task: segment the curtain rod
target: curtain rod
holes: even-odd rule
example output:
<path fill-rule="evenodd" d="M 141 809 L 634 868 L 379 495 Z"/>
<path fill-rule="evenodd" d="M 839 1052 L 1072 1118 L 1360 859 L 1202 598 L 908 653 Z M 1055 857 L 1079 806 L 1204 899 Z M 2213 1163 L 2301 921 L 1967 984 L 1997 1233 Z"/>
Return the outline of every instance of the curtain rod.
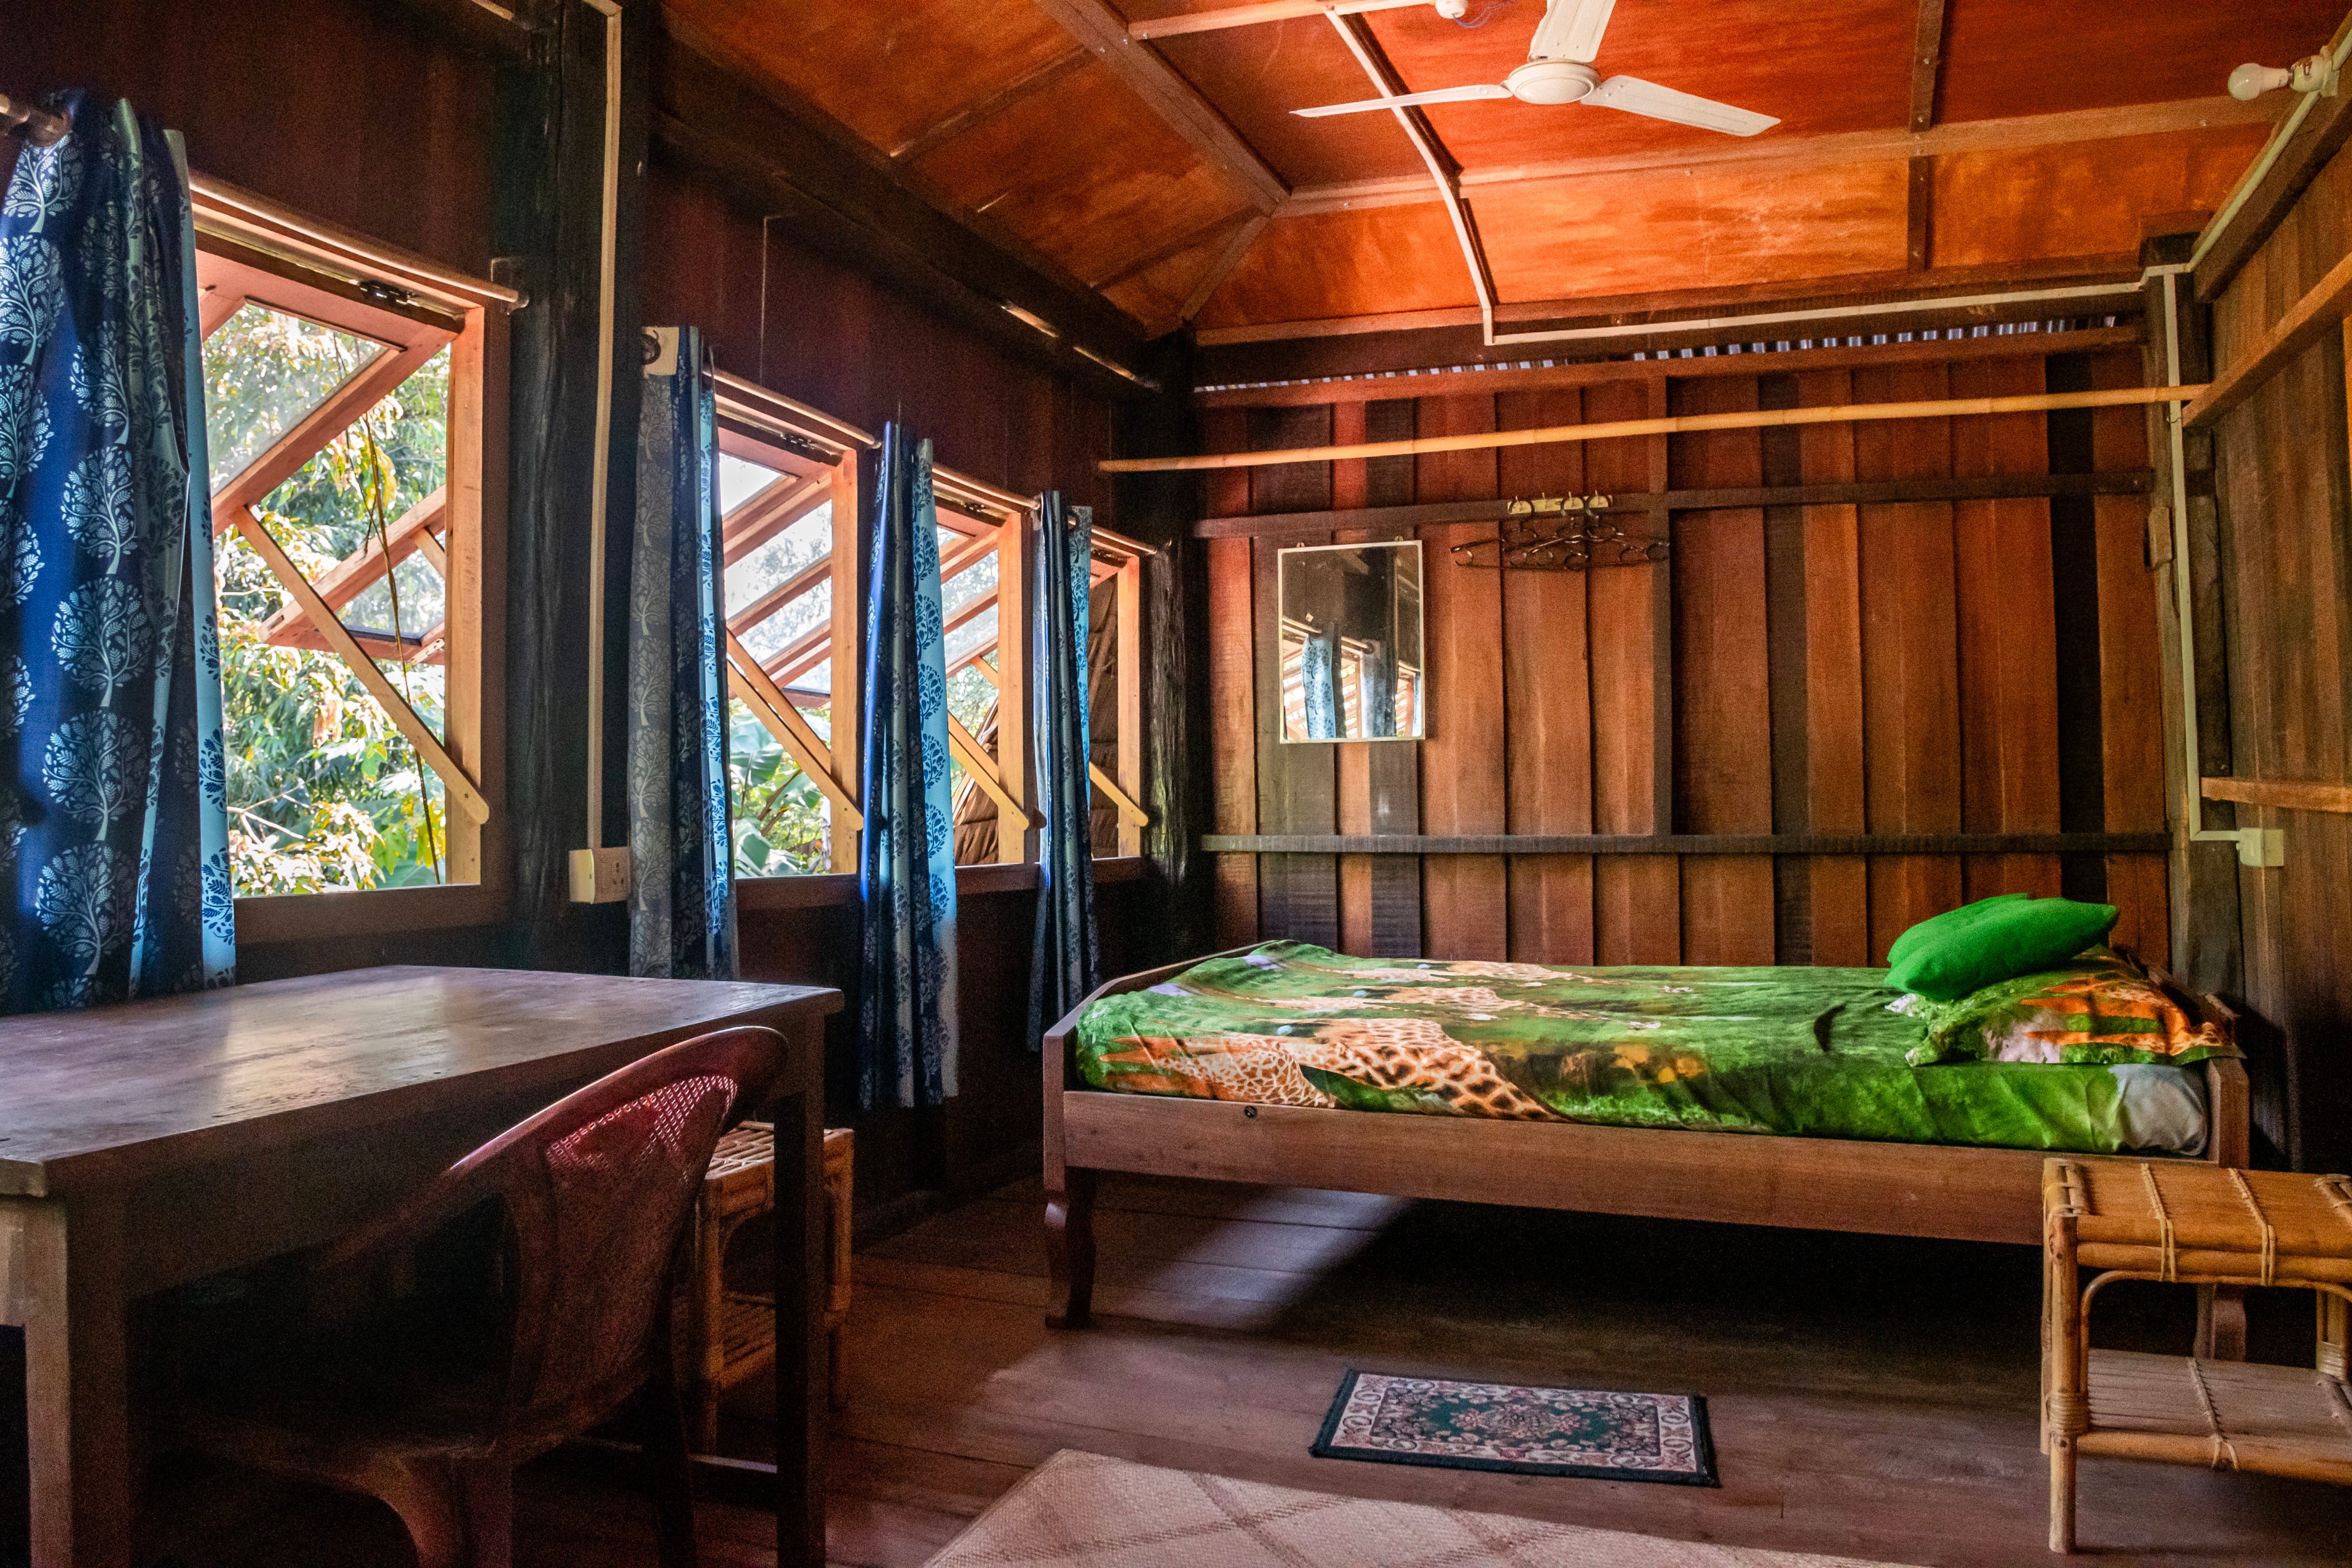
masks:
<path fill-rule="evenodd" d="M 2191 401 L 2207 388 L 2194 385 L 1864 405 L 1850 405 L 1650 418 L 1303 448 L 1213 454 L 1184 458 L 1110 459 L 1099 463 L 1098 470 L 1111 474 L 1191 471 L 1486 449 L 1693 432 L 1838 423 L 1980 416 Z"/>
<path fill-rule="evenodd" d="M 61 140 L 71 131 L 70 122 L 64 117 L 40 110 L 28 103 L 0 94 L 0 122 L 5 122 L 9 131 L 24 134 L 31 144 L 47 146 Z"/>

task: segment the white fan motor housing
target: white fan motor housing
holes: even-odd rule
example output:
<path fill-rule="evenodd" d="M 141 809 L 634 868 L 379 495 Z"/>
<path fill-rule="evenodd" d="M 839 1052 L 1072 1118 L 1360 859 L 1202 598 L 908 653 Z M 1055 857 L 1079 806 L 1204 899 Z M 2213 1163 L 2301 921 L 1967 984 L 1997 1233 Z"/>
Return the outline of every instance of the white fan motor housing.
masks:
<path fill-rule="evenodd" d="M 1507 77 L 1504 84 L 1519 101 L 1539 105 L 1562 105 L 1577 102 L 1588 97 L 1599 84 L 1599 75 L 1588 66 L 1569 61 L 1538 59 L 1518 67 Z"/>

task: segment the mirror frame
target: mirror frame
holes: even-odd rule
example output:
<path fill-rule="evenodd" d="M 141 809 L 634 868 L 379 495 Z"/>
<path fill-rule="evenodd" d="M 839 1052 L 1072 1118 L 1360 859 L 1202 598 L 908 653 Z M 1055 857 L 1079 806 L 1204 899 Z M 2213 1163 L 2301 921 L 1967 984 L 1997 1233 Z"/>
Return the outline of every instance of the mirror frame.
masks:
<path fill-rule="evenodd" d="M 1382 736 L 1342 736 L 1320 739 L 1292 735 L 1278 700 L 1273 719 L 1277 744 L 1331 745 L 1363 743 L 1418 743 L 1426 740 L 1429 733 L 1428 697 L 1430 683 L 1426 611 L 1428 553 L 1419 536 L 1402 538 L 1363 540 L 1345 543 L 1281 546 L 1276 552 L 1276 593 L 1272 610 L 1276 624 L 1274 639 L 1277 699 L 1281 689 L 1282 623 L 1288 565 L 1292 556 L 1349 550 L 1381 549 L 1410 549 L 1415 558 L 1421 599 L 1420 733 Z"/>

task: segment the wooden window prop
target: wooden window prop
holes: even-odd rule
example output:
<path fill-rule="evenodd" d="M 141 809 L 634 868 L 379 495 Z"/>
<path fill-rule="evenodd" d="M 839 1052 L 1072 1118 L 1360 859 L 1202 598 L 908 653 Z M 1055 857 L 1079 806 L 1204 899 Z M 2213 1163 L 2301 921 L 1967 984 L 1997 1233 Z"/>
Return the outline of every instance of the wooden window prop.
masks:
<path fill-rule="evenodd" d="M 359 276 L 350 254 L 320 251 L 241 214 L 225 225 L 200 189 L 199 303 L 222 609 L 232 813 L 239 894 L 482 881 L 484 834 L 495 816 L 486 765 L 484 607 L 487 552 L 483 531 L 491 335 L 504 331 L 494 300 L 431 299 Z M 268 648 L 333 654 L 405 746 L 375 736 L 326 669 L 269 659 Z M 414 805 L 400 781 L 404 749 L 414 754 Z M 276 592 L 277 605 L 245 615 L 255 595 Z"/>
<path fill-rule="evenodd" d="M 765 739 L 738 749 L 739 876 L 855 870 L 863 817 L 858 805 L 859 605 L 834 584 L 858 581 L 859 531 L 838 521 L 857 518 L 857 451 L 876 445 L 871 435 L 723 373 L 718 377 L 730 689 Z M 1043 821 L 1034 805 L 1027 626 L 1035 501 L 943 468 L 935 469 L 959 860 L 1031 861 Z M 1097 788 L 1119 815 L 1120 853 L 1140 852 L 1141 812 L 1140 544 L 1097 530 L 1094 581 L 1118 584 L 1116 773 L 1092 769 Z M 820 857 L 814 796 L 821 800 L 828 831 Z M 779 854 L 779 840 L 796 830 L 797 848 Z"/>

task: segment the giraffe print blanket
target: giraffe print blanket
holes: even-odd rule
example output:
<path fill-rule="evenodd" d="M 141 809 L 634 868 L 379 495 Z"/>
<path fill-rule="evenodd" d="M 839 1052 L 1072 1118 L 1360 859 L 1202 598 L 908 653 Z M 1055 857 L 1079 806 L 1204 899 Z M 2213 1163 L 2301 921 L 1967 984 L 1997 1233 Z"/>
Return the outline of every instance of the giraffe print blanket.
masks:
<path fill-rule="evenodd" d="M 2201 1080 L 2166 1058 L 2091 1063 L 1970 1060 L 1916 1065 L 1928 1025 L 1901 1010 L 1883 970 L 1812 967 L 1566 968 L 1491 962 L 1357 959 L 1299 942 L 1270 942 L 1247 954 L 1203 961 L 1170 982 L 1095 1002 L 1080 1020 L 1076 1043 L 1081 1073 L 1097 1089 L 1293 1106 L 1760 1132 L 2108 1153 L 2132 1150 L 2198 1154 L 2207 1135 Z"/>

